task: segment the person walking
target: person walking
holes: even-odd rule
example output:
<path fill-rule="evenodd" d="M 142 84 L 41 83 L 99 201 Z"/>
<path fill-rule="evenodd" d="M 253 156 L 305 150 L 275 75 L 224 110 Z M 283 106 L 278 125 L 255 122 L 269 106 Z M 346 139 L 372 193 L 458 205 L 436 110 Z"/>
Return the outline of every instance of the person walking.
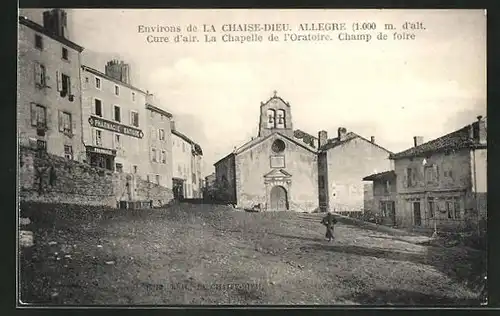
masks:
<path fill-rule="evenodd" d="M 328 240 L 328 242 L 331 242 L 334 238 L 334 234 L 333 236 L 334 230 L 334 226 L 337 222 L 337 221 L 333 215 L 329 210 L 327 214 L 322 220 L 321 223 L 322 224 L 326 227 L 326 231 L 325 238 L 329 239 Z"/>

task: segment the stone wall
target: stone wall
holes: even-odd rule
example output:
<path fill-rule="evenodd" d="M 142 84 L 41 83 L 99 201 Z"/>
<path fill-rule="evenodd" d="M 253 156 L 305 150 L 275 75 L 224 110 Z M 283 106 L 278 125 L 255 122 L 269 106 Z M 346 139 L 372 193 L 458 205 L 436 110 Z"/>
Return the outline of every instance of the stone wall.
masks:
<path fill-rule="evenodd" d="M 159 206 L 169 203 L 173 197 L 172 190 L 143 180 L 130 174 L 120 173 L 114 173 L 108 170 L 92 167 L 86 164 L 54 155 L 46 154 L 40 157 L 35 150 L 20 146 L 19 159 L 19 193 L 21 201 L 31 201 L 51 203 L 64 203 L 86 205 L 102 205 L 116 207 L 119 200 L 136 201 L 153 201 L 153 206 Z"/>

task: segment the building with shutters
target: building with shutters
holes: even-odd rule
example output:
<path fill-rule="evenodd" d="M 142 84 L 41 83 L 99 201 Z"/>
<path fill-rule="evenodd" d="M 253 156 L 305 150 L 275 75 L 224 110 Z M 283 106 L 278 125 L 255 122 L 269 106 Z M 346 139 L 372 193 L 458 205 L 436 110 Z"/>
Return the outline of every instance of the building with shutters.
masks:
<path fill-rule="evenodd" d="M 203 154 L 201 146 L 175 128 L 174 122 L 172 122 L 172 142 L 173 176 L 172 180 L 174 197 L 180 200 L 184 199 L 201 198 L 203 197 L 203 180 L 202 176 L 203 160 Z"/>
<path fill-rule="evenodd" d="M 51 154 L 82 161 L 85 157 L 85 151 L 82 137 L 80 71 L 82 47 L 72 41 L 68 38 L 67 19 L 66 13 L 59 9 L 43 12 L 43 26 L 22 16 L 19 17 L 18 60 L 17 114 L 18 137 L 21 146 L 37 147 Z"/>
<path fill-rule="evenodd" d="M 150 162 L 147 155 L 150 151 L 147 135 L 148 127 L 146 100 L 148 93 L 130 84 L 129 65 L 121 61 L 112 60 L 105 65 L 105 72 L 83 65 L 81 69 L 83 138 L 85 145 L 87 162 L 91 165 L 119 172 L 123 172 L 140 175 L 144 180 L 150 173 Z"/>
<path fill-rule="evenodd" d="M 390 167 L 389 151 L 375 143 L 374 136 L 370 140 L 339 127 L 337 137 L 329 139 L 326 131 L 320 131 L 317 138 L 299 129 L 294 129 L 290 104 L 274 93 L 273 97 L 260 105 L 259 129 L 258 135 L 234 150 L 215 164 L 215 183 L 217 199 L 234 204 L 241 208 L 280 211 L 288 210 L 306 212 L 333 210 L 339 212 L 363 211 L 365 203 L 365 187 L 361 178 L 369 172 L 386 170 Z"/>
<path fill-rule="evenodd" d="M 487 218 L 487 119 L 479 116 L 476 121 L 460 129 L 433 140 L 424 143 L 422 137 L 414 137 L 414 146 L 406 150 L 389 156 L 394 162 L 397 196 L 395 206 L 396 223 L 400 226 L 445 229 L 464 228 Z"/>
<path fill-rule="evenodd" d="M 148 181 L 149 181 L 167 188 L 172 189 L 173 156 L 172 151 L 172 134 L 171 130 L 172 120 L 172 114 L 156 106 L 157 102 L 150 93 L 146 98 L 146 104 L 147 136 L 149 152 L 149 172 L 147 176 Z"/>

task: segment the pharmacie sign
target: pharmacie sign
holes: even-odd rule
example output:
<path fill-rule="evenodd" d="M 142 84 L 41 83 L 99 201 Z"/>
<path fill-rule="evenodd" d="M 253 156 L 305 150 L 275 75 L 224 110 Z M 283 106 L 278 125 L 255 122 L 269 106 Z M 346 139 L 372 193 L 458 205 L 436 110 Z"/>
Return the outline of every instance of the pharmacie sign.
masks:
<path fill-rule="evenodd" d="M 97 117 L 92 116 L 88 119 L 91 126 L 104 129 L 118 133 L 138 138 L 143 138 L 144 134 L 142 130 L 127 126 L 114 122 L 102 119 Z"/>

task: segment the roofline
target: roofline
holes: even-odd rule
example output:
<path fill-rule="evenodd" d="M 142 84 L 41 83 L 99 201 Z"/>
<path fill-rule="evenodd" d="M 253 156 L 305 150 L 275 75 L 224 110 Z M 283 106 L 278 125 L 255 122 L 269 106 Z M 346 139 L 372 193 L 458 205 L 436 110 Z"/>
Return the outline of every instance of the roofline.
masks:
<path fill-rule="evenodd" d="M 85 48 L 81 46 L 68 39 L 53 33 L 43 26 L 23 16 L 19 16 L 19 23 L 20 23 L 55 40 L 79 52 L 80 54 L 84 49 Z"/>
<path fill-rule="evenodd" d="M 127 87 L 136 91 L 145 94 L 143 95 L 148 95 L 148 93 L 138 88 L 111 77 L 112 76 L 107 75 L 96 69 L 85 65 L 81 65 L 82 69 L 89 72 L 102 77 L 106 79 L 114 82 L 117 84 Z"/>
<path fill-rule="evenodd" d="M 399 154 L 393 154 L 389 156 L 390 161 L 391 160 L 398 160 L 415 157 L 424 157 L 428 155 L 430 153 L 440 153 L 445 152 L 451 149 L 460 150 L 466 149 L 467 150 L 483 149 L 487 149 L 487 144 L 464 144 L 464 145 L 457 147 L 445 147 L 437 149 L 429 150 L 421 152 L 417 154 L 407 154 L 400 156 L 395 156 L 397 157 L 394 156 Z"/>
<path fill-rule="evenodd" d="M 351 133 L 355 136 L 345 141 L 344 143 L 346 143 L 356 138 L 359 138 L 381 149 L 385 151 L 390 155 L 391 155 L 394 153 L 376 143 L 371 142 L 371 141 L 364 137 L 354 132 L 349 132 Z M 335 146 L 325 149 L 321 148 L 318 148 L 319 151 L 324 152 L 328 151 L 329 150 L 335 148 L 339 146 Z M 326 144 L 321 147 L 323 147 L 328 145 L 330 143 L 326 143 Z"/>
<path fill-rule="evenodd" d="M 278 96 L 274 96 L 270 97 L 267 101 L 264 102 L 261 102 L 260 108 L 261 107 L 262 107 L 267 104 L 273 99 L 278 99 L 282 101 L 286 106 L 290 107 L 290 106 L 289 102 L 286 102 L 285 100 Z"/>
<path fill-rule="evenodd" d="M 372 174 L 365 177 L 361 180 L 368 181 L 373 181 L 386 178 L 394 178 L 397 176 L 394 170 L 389 170 L 391 171 L 388 171 Z"/>
<path fill-rule="evenodd" d="M 173 116 L 172 114 L 157 107 L 151 104 L 147 103 L 146 104 L 146 109 L 148 109 L 150 110 L 166 116 L 169 118 L 172 118 Z"/>
<path fill-rule="evenodd" d="M 235 152 L 235 154 L 240 154 L 257 145 L 261 143 L 274 135 L 278 134 L 279 135 L 284 138 L 301 147 L 315 154 L 319 153 L 311 148 L 310 148 L 306 145 L 279 132 L 274 132 L 262 138 L 258 141 L 251 145 L 239 151 Z"/>
<path fill-rule="evenodd" d="M 234 156 L 235 154 L 236 153 L 232 152 L 230 153 L 217 161 L 213 164 L 215 166 L 222 162 L 224 160 L 225 160 L 231 156 Z"/>
<path fill-rule="evenodd" d="M 172 128 L 171 133 L 181 138 L 187 142 L 191 143 L 189 144 L 197 145 L 201 147 L 201 146 L 192 140 L 187 136 Z"/>

